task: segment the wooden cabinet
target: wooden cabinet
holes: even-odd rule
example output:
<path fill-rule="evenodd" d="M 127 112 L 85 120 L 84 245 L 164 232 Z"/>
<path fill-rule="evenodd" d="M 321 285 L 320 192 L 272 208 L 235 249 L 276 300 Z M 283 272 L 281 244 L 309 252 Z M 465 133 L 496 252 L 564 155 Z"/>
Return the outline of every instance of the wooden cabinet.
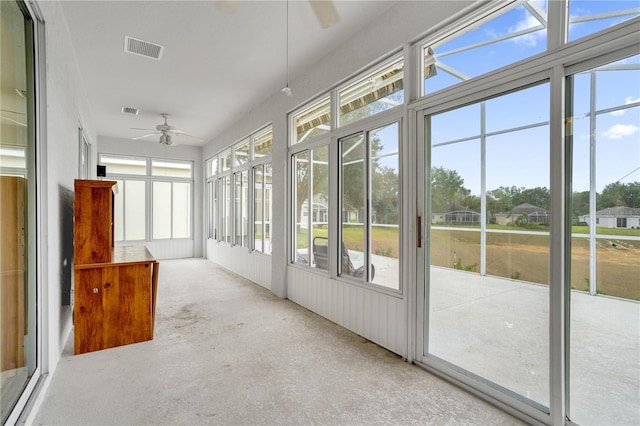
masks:
<path fill-rule="evenodd" d="M 74 214 L 74 264 L 81 264 L 107 262 L 111 261 L 112 250 L 114 246 L 114 192 L 117 188 L 115 181 L 76 180 L 74 186 L 75 191 Z"/>
<path fill-rule="evenodd" d="M 0 242 L 0 297 L 1 303 L 0 312 L 1 336 L 0 371 L 12 370 L 25 365 L 24 344 L 24 339 L 27 328 L 26 313 L 26 244 L 27 180 L 16 176 L 0 176 L 0 211 L 1 215 Z"/>
<path fill-rule="evenodd" d="M 77 180 L 75 184 L 76 196 L 74 207 L 74 242 L 75 246 L 74 265 L 74 353 L 79 354 L 154 339 L 155 305 L 159 265 L 145 247 L 113 247 L 113 195 L 112 188 L 115 182 Z"/>

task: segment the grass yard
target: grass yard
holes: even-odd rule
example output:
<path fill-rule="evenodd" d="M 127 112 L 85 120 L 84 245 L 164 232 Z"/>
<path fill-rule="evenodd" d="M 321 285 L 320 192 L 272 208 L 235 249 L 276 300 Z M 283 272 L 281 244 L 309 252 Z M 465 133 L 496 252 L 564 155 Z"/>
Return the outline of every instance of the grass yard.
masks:
<path fill-rule="evenodd" d="M 487 233 L 486 270 L 488 275 L 520 280 L 543 284 L 548 284 L 549 267 L 549 238 L 544 229 L 538 234 Z M 614 238 L 599 238 L 596 253 L 597 263 L 596 268 L 598 293 L 640 301 L 640 241 L 619 240 Z M 431 229 L 431 265 L 454 268 L 480 273 L 480 232 L 467 230 L 480 227 L 463 227 L 459 230 L 441 229 L 435 225 Z M 574 237 L 572 241 L 571 264 L 571 287 L 578 290 L 589 290 L 589 239 Z M 399 254 L 399 239 L 398 228 L 373 225 L 372 230 L 372 254 L 397 258 Z M 364 251 L 364 229 L 362 225 L 343 225 L 343 240 L 348 249 L 356 251 Z M 599 228 L 597 233 L 605 235 L 640 235 L 640 230 Z M 306 248 L 307 240 L 307 229 L 300 229 L 298 233 L 299 248 Z M 313 228 L 313 236 L 328 237 L 328 229 L 324 226 Z M 588 227 L 573 226 L 572 232 L 576 234 L 588 234 Z M 490 224 L 489 229 L 514 230 L 518 228 Z"/>

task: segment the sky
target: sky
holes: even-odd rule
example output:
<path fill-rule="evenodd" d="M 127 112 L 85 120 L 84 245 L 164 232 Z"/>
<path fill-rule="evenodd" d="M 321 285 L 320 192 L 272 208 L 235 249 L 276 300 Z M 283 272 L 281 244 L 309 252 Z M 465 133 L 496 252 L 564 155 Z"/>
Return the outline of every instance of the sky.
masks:
<path fill-rule="evenodd" d="M 465 180 L 465 186 L 478 196 L 480 189 L 480 136 L 483 123 L 487 134 L 549 121 L 549 83 L 544 84 L 485 101 L 485 122 L 481 121 L 481 103 L 433 116 L 431 129 L 432 165 L 455 169 Z M 457 50 L 540 25 L 539 21 L 523 5 L 518 7 L 450 41 L 431 47 L 444 68 L 438 68 L 437 76 L 425 79 L 425 94 L 456 84 L 467 77 L 471 78 L 531 56 L 546 50 L 546 29 L 466 50 Z M 574 119 L 573 137 L 574 161 L 573 191 L 589 190 L 591 135 L 590 121 L 587 116 L 593 95 L 596 111 L 640 103 L 640 55 L 620 61 L 614 65 L 635 65 L 635 70 L 599 70 L 596 74 L 596 91 L 591 93 L 591 72 L 575 76 Z M 502 186 L 549 187 L 549 125 L 538 127 L 490 136 L 486 139 L 487 191 Z M 596 190 L 601 191 L 606 185 L 619 180 L 622 184 L 640 180 L 640 104 L 633 107 L 597 114 L 595 122 Z M 591 1 L 571 1 L 569 12 L 571 19 L 581 19 L 586 21 L 570 25 L 569 40 L 574 40 L 601 30 L 637 15 L 640 10 L 640 1 L 634 0 L 597 2 Z M 625 16 L 594 20 L 585 20 L 588 15 L 637 8 Z M 440 147 L 436 145 L 449 141 L 476 136 L 475 140 Z M 547 10 L 545 2 L 535 1 L 541 11 Z"/>

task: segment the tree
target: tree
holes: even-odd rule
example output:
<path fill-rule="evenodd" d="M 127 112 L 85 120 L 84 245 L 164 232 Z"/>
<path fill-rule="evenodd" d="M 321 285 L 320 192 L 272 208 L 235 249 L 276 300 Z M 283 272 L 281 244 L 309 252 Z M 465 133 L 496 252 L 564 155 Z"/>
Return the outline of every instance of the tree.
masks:
<path fill-rule="evenodd" d="M 392 224 L 399 224 L 398 210 L 399 198 L 399 177 L 394 168 L 384 166 L 372 169 L 372 184 L 373 188 L 372 201 L 372 207 L 376 215 L 375 223 Z"/>
<path fill-rule="evenodd" d="M 619 206 L 634 207 L 640 207 L 640 182 L 631 182 L 627 184 L 623 184 L 619 182 L 616 182 L 609 184 L 603 189 L 602 193 L 596 196 L 597 211 L 606 208 Z"/>
<path fill-rule="evenodd" d="M 463 205 L 465 200 L 470 194 L 470 191 L 463 186 L 464 180 L 456 170 L 452 170 L 441 167 L 434 167 L 431 171 L 431 195 L 432 205 L 431 207 L 433 212 L 445 212 L 448 205 L 454 203 Z"/>

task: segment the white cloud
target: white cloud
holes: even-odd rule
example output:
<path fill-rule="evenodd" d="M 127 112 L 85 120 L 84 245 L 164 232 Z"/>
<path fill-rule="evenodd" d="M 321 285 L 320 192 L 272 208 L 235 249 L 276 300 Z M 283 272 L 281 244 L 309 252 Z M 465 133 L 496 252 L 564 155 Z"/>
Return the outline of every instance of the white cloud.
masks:
<path fill-rule="evenodd" d="M 530 47 L 536 46 L 536 45 L 540 39 L 543 39 L 546 34 L 542 29 L 537 31 L 533 32 L 519 36 L 513 39 L 514 42 Z M 541 25 L 539 21 L 532 15 L 528 15 L 526 18 L 518 22 L 514 26 L 509 27 L 508 31 L 510 34 L 529 29 L 536 27 Z"/>
<path fill-rule="evenodd" d="M 640 98 L 634 98 L 630 96 L 625 98 L 625 105 L 627 105 L 638 102 L 640 101 Z M 624 110 L 619 110 L 611 112 L 610 114 L 616 116 L 620 116 L 624 115 L 626 110 L 622 109 Z"/>
<path fill-rule="evenodd" d="M 609 139 L 620 139 L 627 136 L 630 136 L 638 132 L 640 128 L 634 125 L 630 125 L 616 124 L 608 129 L 607 131 L 602 133 L 602 137 L 603 136 Z"/>

